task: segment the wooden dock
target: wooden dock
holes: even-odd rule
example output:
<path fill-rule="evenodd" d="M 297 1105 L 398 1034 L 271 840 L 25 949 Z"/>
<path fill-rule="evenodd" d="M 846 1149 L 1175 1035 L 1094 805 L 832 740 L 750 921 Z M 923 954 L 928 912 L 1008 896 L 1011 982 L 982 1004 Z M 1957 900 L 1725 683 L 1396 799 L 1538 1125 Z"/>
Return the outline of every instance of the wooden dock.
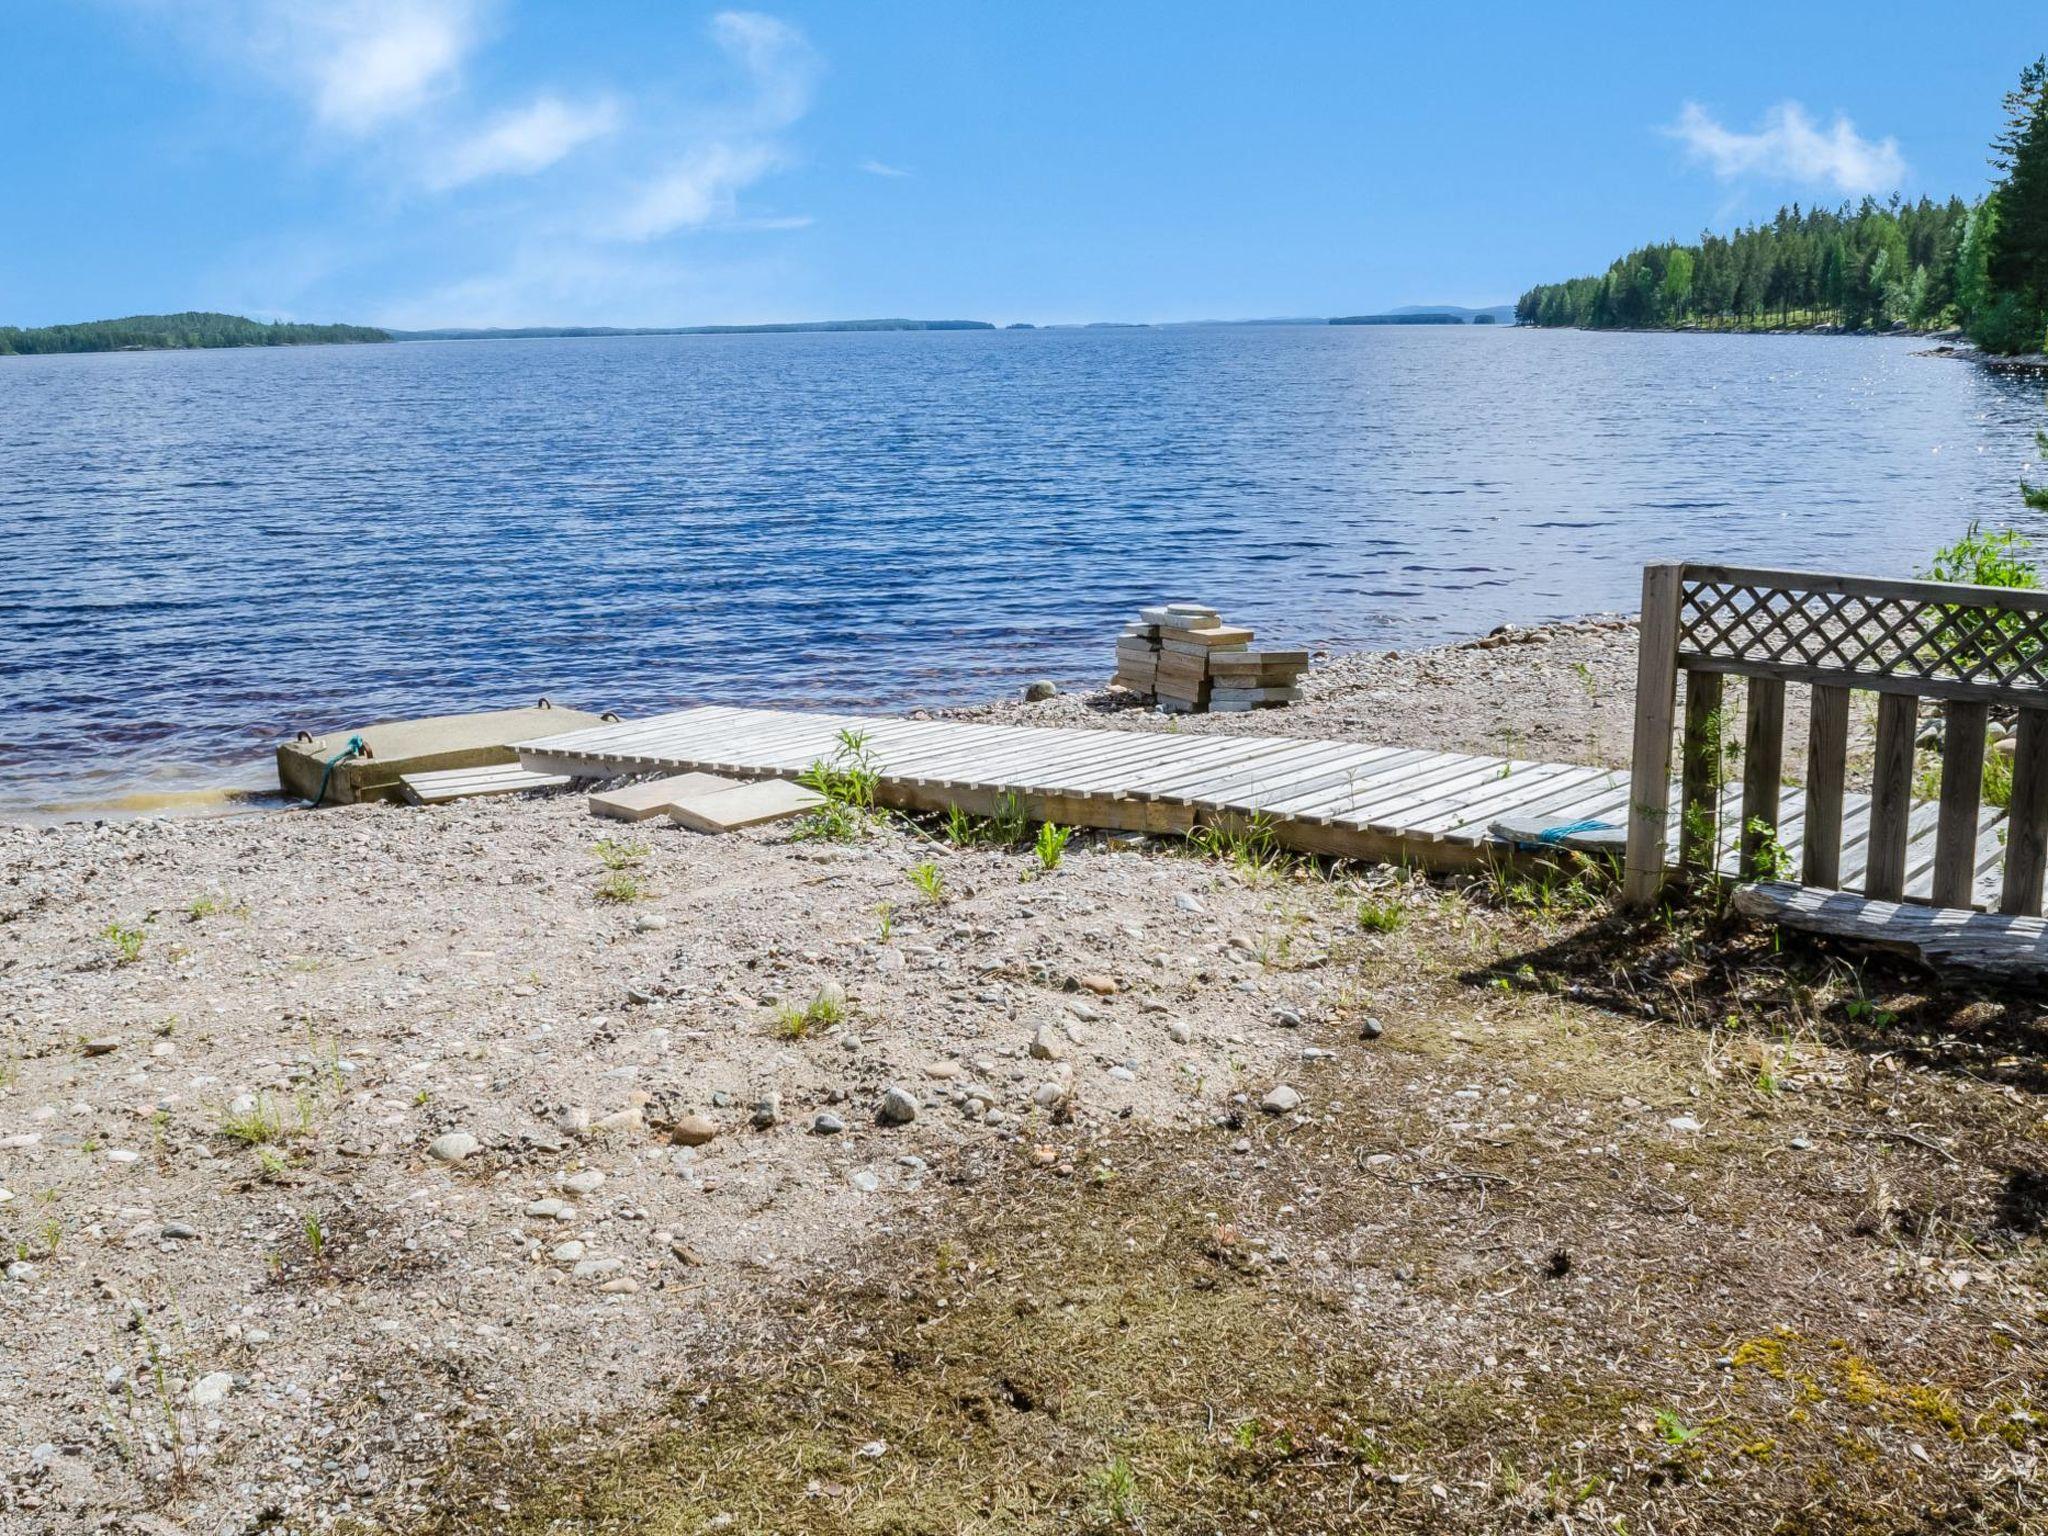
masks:
<path fill-rule="evenodd" d="M 698 771 L 748 777 L 793 778 L 838 750 L 841 731 L 861 731 L 880 776 L 878 799 L 901 809 L 991 814 L 1011 796 L 1030 818 L 1104 829 L 1170 834 L 1262 815 L 1282 844 L 1304 852 L 1449 869 L 1472 867 L 1502 847 L 1487 830 L 1499 818 L 1624 825 L 1630 802 L 1628 771 L 1306 738 L 1021 726 L 722 707 L 704 707 L 516 743 L 522 766 L 535 773 L 596 777 Z M 1937 806 L 1915 805 L 1910 822 L 1908 893 L 1924 901 L 1931 887 Z M 1845 884 L 1859 877 L 1870 823 L 1868 796 L 1849 795 L 1844 803 L 1842 864 Z M 2003 813 L 1988 809 L 1980 820 L 1977 880 L 1979 900 L 1998 891 Z M 1721 869 L 1736 876 L 1740 788 L 1732 785 L 1724 798 Z M 1802 796 L 1793 791 L 1778 835 L 1795 867 L 1801 855 Z"/>

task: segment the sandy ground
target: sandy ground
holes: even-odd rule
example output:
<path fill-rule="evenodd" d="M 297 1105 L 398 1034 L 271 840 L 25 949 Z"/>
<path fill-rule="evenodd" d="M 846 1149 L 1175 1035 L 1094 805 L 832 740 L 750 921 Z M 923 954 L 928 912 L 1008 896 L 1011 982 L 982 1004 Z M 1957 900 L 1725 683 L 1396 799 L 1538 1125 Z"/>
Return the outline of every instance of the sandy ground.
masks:
<path fill-rule="evenodd" d="M 1598 1156 L 1607 1193 L 1682 1182 L 1704 1134 L 1747 1171 L 1809 1148 L 1813 1219 L 1742 1231 L 1776 1278 L 1836 1265 L 1847 1288 L 1793 1308 L 1803 1337 L 1848 1336 L 1900 1379 L 1932 1379 L 1972 1416 L 2028 1415 L 2042 1360 L 2038 1216 L 1999 1194 L 2041 1164 L 2041 1085 L 2005 1069 L 1884 1079 L 1910 1115 L 1869 1098 L 1871 1044 L 1818 1029 L 1842 975 L 1786 991 L 1782 1075 L 1843 1086 L 1826 1109 L 1747 1103 L 1756 1063 L 1715 1039 L 1696 954 L 1654 984 L 1628 959 L 1522 990 L 1560 912 L 1499 911 L 1373 870 L 1261 870 L 1153 844 L 1078 838 L 1051 872 L 1020 850 L 955 849 L 898 820 L 853 847 L 791 841 L 782 828 L 723 838 L 594 822 L 574 795 L 418 809 L 366 808 L 195 821 L 0 829 L 0 1527 L 8 1530 L 523 1529 L 534 1437 L 667 1426 L 677 1390 L 740 1368 L 780 1384 L 814 1346 L 839 1361 L 869 1325 L 805 1321 L 805 1308 L 855 1296 L 884 1320 L 900 1285 L 1004 1273 L 942 1259 L 999 1208 L 1102 1195 L 1104 1167 L 1170 1164 L 1107 1221 L 1126 1238 L 1078 1264 L 1174 1250 L 1128 1235 L 1191 1198 L 1209 1235 L 1175 1275 L 1242 1240 L 1226 1269 L 1294 1298 L 1380 1295 L 1436 1272 L 1446 1288 L 1371 1316 L 1374 1331 L 1420 1329 L 1410 1378 L 1496 1381 L 1485 1279 L 1449 1258 L 1471 1239 L 1468 1208 L 1361 1216 L 1334 1234 L 1301 1214 L 1385 1184 L 1389 1166 L 1485 1193 L 1478 1165 L 1504 1146 L 1575 1179 Z M 1625 753 L 1633 629 L 1604 619 L 1480 646 L 1326 664 L 1296 710 L 1179 720 L 1180 730 L 1274 730 L 1617 763 Z M 961 1529 L 957 1512 L 873 1524 L 861 1478 L 889 1470 L 881 1434 L 839 1443 L 823 1480 L 799 1457 L 716 1497 L 675 1491 L 658 1529 Z M 1571 1371 L 1572 1332 L 1619 1351 L 1645 1282 L 1677 1287 L 1648 1309 L 1677 1329 L 1702 1282 L 1700 1221 L 1752 1221 L 1684 1189 L 1639 1255 L 1670 1254 L 1674 1269 L 1535 1322 L 1524 1346 Z M 1870 1430 L 1886 1465 L 1957 1488 L 1985 1475 L 1990 1442 L 1936 1428 Z M 1514 1240 L 1547 1264 L 1603 1206 L 1565 1183 Z M 1523 1498 L 1457 1483 L 1423 1499 L 1439 1529 L 1485 1529 Z M 981 712 L 1116 727 L 1164 726 L 1099 694 Z M 1925 1197 L 1950 1225 L 1838 1247 L 1855 1214 Z M 2032 1429 L 2001 1439 L 1999 1510 L 2032 1487 Z M 1658 1440 L 1648 1399 L 1562 1435 Z M 1084 1211 L 1045 1207 L 1034 1253 L 1106 1228 Z M 550 1510 L 551 1529 L 644 1529 L 649 1511 Z M 1321 1486 L 1261 1516 L 1277 1528 L 1333 1528 Z M 1078 1506 L 1031 1480 L 1050 1525 L 978 1515 L 984 1529 L 1074 1529 Z M 2011 1335 L 2002 1367 L 1963 1367 L 1997 1327 Z M 453 1451 L 481 1440 L 516 1448 L 503 1467 Z M 1753 1295 L 1723 1329 L 1771 1330 Z M 1191 1443 L 1233 1445 L 1213 1406 Z M 1630 1067 L 1597 1067 L 1603 1030 Z M 1859 1140 L 1859 1119 L 1909 1140 Z M 764 1488 L 783 1502 L 733 1519 Z M 1362 931 L 1362 901 L 1396 926 Z M 685 1391 L 686 1413 L 730 1398 Z"/>

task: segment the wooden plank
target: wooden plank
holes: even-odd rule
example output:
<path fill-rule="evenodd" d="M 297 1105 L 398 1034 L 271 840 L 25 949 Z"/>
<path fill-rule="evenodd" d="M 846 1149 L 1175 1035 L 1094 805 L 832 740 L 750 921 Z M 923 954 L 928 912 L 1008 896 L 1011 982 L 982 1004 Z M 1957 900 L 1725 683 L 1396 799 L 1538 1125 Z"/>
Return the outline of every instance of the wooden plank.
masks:
<path fill-rule="evenodd" d="M 1689 874 L 1705 873 L 1714 867 L 1723 758 L 1722 746 L 1724 686 L 1720 673 L 1687 672 L 1685 680 L 1685 709 L 1681 756 L 1681 809 L 1679 825 L 1678 864 Z"/>
<path fill-rule="evenodd" d="M 1986 703 L 1952 701 L 1945 705 L 1939 821 L 1930 896 L 1937 905 L 1961 907 L 1973 903 L 1983 773 L 1989 710 Z"/>
<path fill-rule="evenodd" d="M 1684 567 L 1686 582 L 1696 585 L 1784 587 L 1797 591 L 1862 597 L 1918 599 L 1952 606 L 1986 607 L 2021 613 L 2048 613 L 2048 595 L 2039 590 L 1815 572 L 1690 563 Z"/>
<path fill-rule="evenodd" d="M 1684 565 L 1655 563 L 1644 568 L 1631 766 L 1632 788 L 1622 901 L 1624 906 L 1641 911 L 1653 904 L 1664 884 L 1677 664 L 1677 632 Z"/>
<path fill-rule="evenodd" d="M 1805 797 L 1805 833 L 1802 852 L 1802 878 L 1805 884 L 1834 889 L 1840 882 L 1850 689 L 1822 683 L 1811 690 Z"/>
<path fill-rule="evenodd" d="M 1490 821 L 1512 809 L 1519 815 L 1543 805 L 1574 788 L 1607 778 L 1604 770 L 1578 765 L 1542 765 L 1537 772 L 1497 783 L 1486 791 L 1462 797 L 1454 804 L 1436 808 L 1409 821 L 1410 830 L 1423 835 L 1439 836 L 1477 822 Z"/>
<path fill-rule="evenodd" d="M 566 786 L 574 781 L 567 775 L 534 773 L 515 763 L 482 769 L 450 770 L 401 775 L 400 782 L 411 799 L 421 805 L 441 804 L 461 799 L 491 796 Z"/>
<path fill-rule="evenodd" d="M 2013 764 L 2012 798 L 2008 808 L 2005 861 L 1998 910 L 2005 915 L 2037 915 L 2041 913 L 2044 865 L 2048 865 L 2048 711 L 2027 708 L 2019 713 Z"/>
<path fill-rule="evenodd" d="M 1740 863 L 1745 872 L 1754 868 L 1755 856 L 1766 838 L 1779 839 L 1780 808 L 1783 767 L 1784 683 L 1769 678 L 1752 678 L 1748 681 L 1739 837 Z"/>
<path fill-rule="evenodd" d="M 1917 713 L 1915 700 L 1908 695 L 1884 694 L 1879 697 L 1869 841 L 1862 890 L 1866 898 L 1895 902 L 1903 896 L 1906 865 Z"/>
<path fill-rule="evenodd" d="M 1730 897 L 1733 908 L 1747 916 L 1913 956 L 1937 969 L 1961 969 L 2013 979 L 2036 979 L 2048 971 L 2048 923 L 2037 916 L 1997 916 L 1941 907 L 1875 901 L 1845 892 L 1820 890 L 1786 883 L 1739 885 Z"/>
<path fill-rule="evenodd" d="M 1322 813 L 1328 806 L 1352 807 L 1377 784 L 1403 773 L 1414 765 L 1441 756 L 1419 749 L 1404 749 L 1362 766 L 1349 766 L 1314 776 L 1306 782 L 1293 785 L 1259 807 L 1270 814 L 1299 818 Z"/>
<path fill-rule="evenodd" d="M 1688 651 L 1679 653 L 1684 669 L 1772 679 L 1788 683 L 1841 686 L 1892 695 L 1941 700 L 1982 700 L 2014 707 L 2033 707 L 2043 703 L 2044 690 L 2038 687 L 1997 685 L 1975 681 L 1888 674 L 1783 662 L 1735 660 Z"/>

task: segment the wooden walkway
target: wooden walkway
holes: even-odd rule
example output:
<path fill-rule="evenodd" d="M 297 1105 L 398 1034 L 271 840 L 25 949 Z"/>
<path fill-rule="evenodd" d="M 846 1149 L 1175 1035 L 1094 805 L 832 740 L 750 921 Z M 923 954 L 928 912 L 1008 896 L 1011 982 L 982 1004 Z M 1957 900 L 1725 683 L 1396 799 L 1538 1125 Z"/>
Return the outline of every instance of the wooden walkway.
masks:
<path fill-rule="evenodd" d="M 878 798 L 900 808 L 993 814 L 1000 800 L 1015 795 L 1030 818 L 1114 830 L 1183 834 L 1196 826 L 1264 815 L 1282 842 L 1300 851 L 1443 868 L 1470 867 L 1502 846 L 1489 837 L 1489 823 L 1504 817 L 1625 824 L 1630 799 L 1627 771 L 1304 738 L 1017 726 L 721 707 L 703 707 L 517 743 L 523 767 L 532 772 L 592 777 L 693 771 L 792 779 L 814 762 L 833 757 L 841 730 L 861 731 L 881 776 Z M 1907 893 L 1924 900 L 1930 890 L 1936 806 L 1913 807 Z M 1869 823 L 1869 798 L 1851 795 L 1844 804 L 1844 885 L 1860 880 Z M 1984 813 L 1978 847 L 1978 896 L 1998 890 L 2003 812 Z M 1730 785 L 1724 803 L 1722 869 L 1735 876 L 1740 787 Z M 1803 796 L 1788 791 L 1780 838 L 1797 867 Z"/>

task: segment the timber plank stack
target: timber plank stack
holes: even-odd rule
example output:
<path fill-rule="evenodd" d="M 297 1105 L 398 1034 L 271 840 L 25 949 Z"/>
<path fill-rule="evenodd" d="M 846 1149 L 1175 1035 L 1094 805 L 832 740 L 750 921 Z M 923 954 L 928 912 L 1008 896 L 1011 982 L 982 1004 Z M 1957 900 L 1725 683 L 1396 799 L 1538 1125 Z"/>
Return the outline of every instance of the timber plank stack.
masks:
<path fill-rule="evenodd" d="M 1298 679 L 1309 663 L 1306 650 L 1251 649 L 1254 632 L 1248 627 L 1226 624 L 1215 609 L 1192 603 L 1169 603 L 1141 609 L 1137 622 L 1127 625 L 1117 640 L 1117 668 L 1111 682 L 1153 700 L 1164 713 L 1222 712 L 1281 706 L 1299 700 Z"/>

